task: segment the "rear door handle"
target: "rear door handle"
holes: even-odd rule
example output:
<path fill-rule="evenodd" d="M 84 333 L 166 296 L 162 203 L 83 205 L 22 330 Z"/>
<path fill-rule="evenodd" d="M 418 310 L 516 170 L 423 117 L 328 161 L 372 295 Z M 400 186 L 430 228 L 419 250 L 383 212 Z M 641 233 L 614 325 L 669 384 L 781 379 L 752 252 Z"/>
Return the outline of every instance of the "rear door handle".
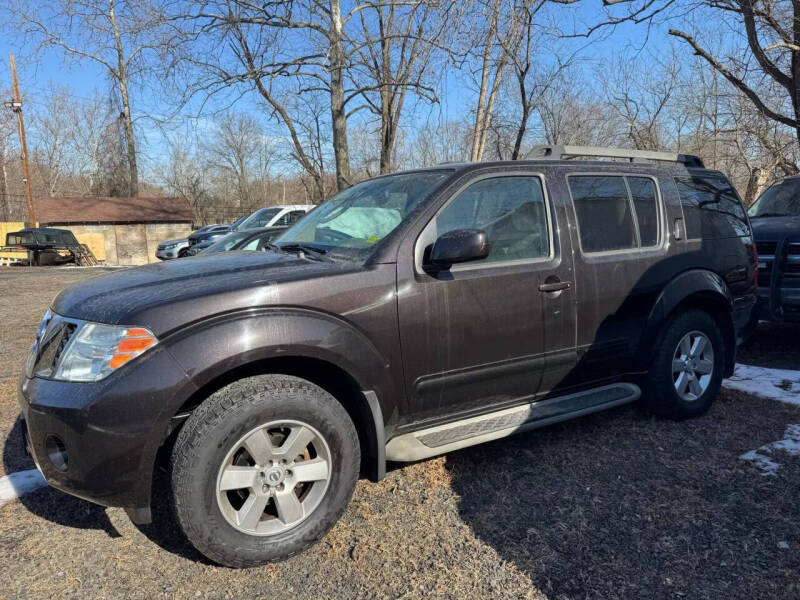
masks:
<path fill-rule="evenodd" d="M 571 288 L 571 282 L 565 281 L 558 281 L 554 282 L 543 283 L 538 286 L 539 291 L 544 292 L 555 292 L 565 290 Z"/>

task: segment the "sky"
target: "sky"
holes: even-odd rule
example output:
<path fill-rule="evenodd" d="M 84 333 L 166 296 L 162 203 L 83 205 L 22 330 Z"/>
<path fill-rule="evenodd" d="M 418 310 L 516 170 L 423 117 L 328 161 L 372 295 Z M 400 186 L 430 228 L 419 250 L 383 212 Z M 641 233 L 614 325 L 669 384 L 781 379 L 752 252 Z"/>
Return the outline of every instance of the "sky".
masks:
<path fill-rule="evenodd" d="M 90 60 L 66 60 L 58 50 L 50 50 L 35 57 L 24 47 L 21 39 L 11 33 L 0 37 L 0 88 L 10 87 L 11 81 L 8 60 L 9 52 L 16 52 L 21 92 L 26 101 L 25 114 L 33 115 L 43 107 L 47 91 L 54 84 L 68 87 L 76 98 L 90 98 L 95 90 L 108 94 L 108 78 L 101 66 Z M 666 52 L 671 44 L 677 46 L 689 60 L 693 59 L 688 48 L 680 46 L 666 34 L 669 24 L 656 23 L 649 30 L 646 26 L 627 23 L 611 28 L 607 28 L 587 39 L 583 38 L 560 42 L 567 52 L 577 51 L 589 85 L 593 86 L 604 64 L 623 52 L 633 61 L 648 61 L 653 56 Z M 469 91 L 469 82 L 464 74 L 454 69 L 446 69 L 439 92 L 440 104 L 433 106 L 422 103 L 413 113 L 418 120 L 448 120 L 462 116 L 471 110 L 476 95 Z M 137 120 L 139 151 L 145 177 L 155 164 L 166 159 L 168 152 L 162 130 L 147 120 Z M 600 15 L 600 0 L 591 0 L 574 7 L 558 7 L 558 25 L 565 29 L 584 30 L 582 24 L 595 22 Z M 191 103 L 182 114 L 193 118 L 189 121 L 177 119 L 172 125 L 185 134 L 209 125 L 214 112 L 228 106 L 220 99 L 212 99 L 198 120 L 198 102 Z M 164 114 L 169 111 L 156 93 L 131 91 L 133 114 Z M 264 120 L 265 125 L 280 135 L 275 125 L 269 122 L 256 97 L 247 96 L 237 101 L 235 110 L 250 113 Z M 416 126 L 408 110 L 403 124 L 406 129 Z"/>

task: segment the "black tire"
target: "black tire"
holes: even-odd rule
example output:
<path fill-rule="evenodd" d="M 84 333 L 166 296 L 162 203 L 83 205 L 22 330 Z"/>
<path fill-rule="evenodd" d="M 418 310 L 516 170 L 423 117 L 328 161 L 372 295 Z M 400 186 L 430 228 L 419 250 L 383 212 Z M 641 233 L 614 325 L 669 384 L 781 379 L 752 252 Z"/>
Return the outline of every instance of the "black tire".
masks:
<path fill-rule="evenodd" d="M 647 380 L 644 391 L 643 404 L 646 409 L 660 416 L 681 420 L 701 415 L 709 409 L 718 395 L 721 385 L 726 357 L 726 350 L 724 340 L 718 324 L 713 317 L 706 312 L 698 309 L 689 309 L 674 316 L 665 324 L 656 342 Z M 672 363 L 675 352 L 684 336 L 693 331 L 698 331 L 704 334 L 710 342 L 714 351 L 713 368 L 707 389 L 694 400 L 687 401 L 678 394 L 673 376 Z"/>
<path fill-rule="evenodd" d="M 340 517 L 350 500 L 359 474 L 360 452 L 357 432 L 347 412 L 337 400 L 323 389 L 303 379 L 284 375 L 259 375 L 237 381 L 215 392 L 195 410 L 177 436 L 171 459 L 171 486 L 173 507 L 180 526 L 191 543 L 208 558 L 223 565 L 239 568 L 283 560 L 303 551 L 324 536 Z M 258 426 L 276 420 L 295 420 L 311 426 L 322 435 L 329 449 L 331 462 L 327 487 L 317 507 L 303 520 L 287 531 L 268 536 L 250 535 L 236 529 L 224 517 L 217 501 L 217 476 L 225 457 L 241 438 Z"/>
<path fill-rule="evenodd" d="M 186 249 L 183 249 L 179 250 L 177 258 L 183 258 L 188 256 L 188 249 L 184 248 Z"/>

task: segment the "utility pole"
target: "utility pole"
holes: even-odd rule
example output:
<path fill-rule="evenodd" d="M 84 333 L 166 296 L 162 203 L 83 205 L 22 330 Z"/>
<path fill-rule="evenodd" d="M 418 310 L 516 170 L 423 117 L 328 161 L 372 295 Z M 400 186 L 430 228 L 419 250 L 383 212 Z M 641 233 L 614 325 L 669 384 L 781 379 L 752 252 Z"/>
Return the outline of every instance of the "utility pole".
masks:
<path fill-rule="evenodd" d="M 17 114 L 18 121 L 22 164 L 28 210 L 28 221 L 25 226 L 36 227 L 36 216 L 31 187 L 31 183 L 25 132 L 22 111 L 22 102 L 20 96 L 14 54 L 9 54 L 13 85 L 13 92 L 14 96 L 12 102 L 6 102 L 5 105 Z"/>

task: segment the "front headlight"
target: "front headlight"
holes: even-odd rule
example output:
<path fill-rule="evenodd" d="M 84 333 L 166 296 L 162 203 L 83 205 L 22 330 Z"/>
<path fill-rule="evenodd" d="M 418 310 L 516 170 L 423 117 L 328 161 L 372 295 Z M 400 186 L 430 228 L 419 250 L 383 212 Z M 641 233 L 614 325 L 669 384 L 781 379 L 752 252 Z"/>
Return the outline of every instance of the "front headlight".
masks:
<path fill-rule="evenodd" d="M 69 340 L 60 359 L 54 378 L 67 381 L 84 382 L 98 381 L 156 344 L 158 340 L 148 329 L 139 327 L 116 326 L 88 322 L 82 324 Z"/>
<path fill-rule="evenodd" d="M 172 243 L 174 244 L 170 244 L 162 246 L 162 250 L 169 250 L 174 249 L 178 244 L 176 243 Z"/>

